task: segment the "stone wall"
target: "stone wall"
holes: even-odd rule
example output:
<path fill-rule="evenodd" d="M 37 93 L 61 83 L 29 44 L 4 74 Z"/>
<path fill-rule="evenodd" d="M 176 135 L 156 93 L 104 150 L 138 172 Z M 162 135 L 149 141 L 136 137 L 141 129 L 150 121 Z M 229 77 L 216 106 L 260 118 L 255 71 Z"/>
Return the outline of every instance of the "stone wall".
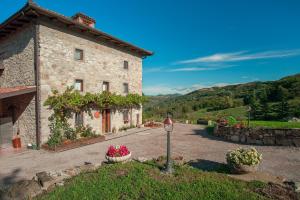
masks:
<path fill-rule="evenodd" d="M 32 24 L 30 24 L 25 27 L 19 31 L 13 34 L 4 40 L 0 41 L 0 60 L 3 61 L 4 69 L 1 73 L 0 69 L 0 87 L 3 88 L 21 86 L 35 86 L 34 52 L 34 29 Z M 36 143 L 36 129 L 35 106 L 35 99 L 34 97 L 35 93 L 31 93 L 33 94 L 21 95 L 1 100 L 0 99 L 2 107 L 0 114 L 0 117 L 10 116 L 11 114 L 7 110 L 10 106 L 14 106 L 17 117 L 17 121 L 14 121 L 13 134 L 16 134 L 19 128 L 22 141 L 23 145 L 30 143 Z"/>
<path fill-rule="evenodd" d="M 76 79 L 82 79 L 84 92 L 98 93 L 102 91 L 102 85 L 104 81 L 110 82 L 110 91 L 123 95 L 123 83 L 129 83 L 129 93 L 135 93 L 142 94 L 142 58 L 133 54 L 108 45 L 102 42 L 97 41 L 82 34 L 76 33 L 66 29 L 66 27 L 61 28 L 58 26 L 44 20 L 40 28 L 40 62 L 41 84 L 41 105 L 45 102 L 52 89 L 56 89 L 62 93 L 68 86 L 73 86 Z M 46 107 L 42 106 L 41 113 L 42 142 L 47 141 L 50 133 L 48 126 L 48 118 L 51 113 Z M 90 124 L 98 134 L 102 134 L 102 127 L 101 116 L 97 119 L 92 119 L 85 113 L 84 120 L 85 125 Z M 122 114 L 118 111 L 112 112 L 111 121 L 111 128 L 115 127 L 117 130 L 124 125 Z M 84 58 L 81 62 L 74 59 L 74 52 L 76 48 L 84 50 Z M 142 120 L 142 111 L 141 110 L 134 110 L 133 124 L 136 124 L 136 113 L 140 113 L 140 123 Z M 125 60 L 129 62 L 129 69 L 127 70 L 122 67 Z"/>
<path fill-rule="evenodd" d="M 290 146 L 295 146 L 300 147 L 300 129 L 284 129 L 262 128 L 243 128 L 239 129 L 232 127 L 216 127 L 214 130 L 214 135 L 220 137 L 221 137 L 229 141 L 238 142 L 248 144 L 267 145 Z"/>

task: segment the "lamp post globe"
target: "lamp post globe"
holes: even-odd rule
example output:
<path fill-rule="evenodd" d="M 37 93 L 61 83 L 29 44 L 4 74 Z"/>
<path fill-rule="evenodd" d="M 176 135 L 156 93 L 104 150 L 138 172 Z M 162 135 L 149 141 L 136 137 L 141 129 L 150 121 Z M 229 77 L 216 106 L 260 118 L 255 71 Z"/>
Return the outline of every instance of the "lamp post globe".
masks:
<path fill-rule="evenodd" d="M 168 114 L 167 117 L 164 121 L 164 128 L 167 133 L 167 161 L 166 166 L 165 173 L 169 174 L 173 173 L 173 170 L 171 158 L 171 144 L 170 137 L 171 133 L 173 130 L 173 122 Z"/>

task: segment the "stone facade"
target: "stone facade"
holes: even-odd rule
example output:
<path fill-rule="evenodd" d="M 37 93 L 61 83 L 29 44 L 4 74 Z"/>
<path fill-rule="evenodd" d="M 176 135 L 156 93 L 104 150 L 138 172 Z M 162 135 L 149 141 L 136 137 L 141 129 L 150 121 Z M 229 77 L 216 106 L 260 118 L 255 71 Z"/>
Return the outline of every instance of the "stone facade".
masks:
<path fill-rule="evenodd" d="M 68 86 L 73 86 L 76 79 L 83 80 L 83 92 L 88 92 L 95 93 L 102 92 L 102 85 L 104 81 L 109 83 L 110 92 L 119 94 L 123 94 L 123 83 L 129 83 L 129 93 L 142 94 L 142 58 L 133 54 L 108 45 L 102 42 L 97 41 L 82 34 L 76 33 L 49 22 L 45 21 L 41 23 L 39 30 L 40 46 L 40 62 L 41 106 L 41 115 L 42 143 L 47 141 L 50 133 L 48 126 L 49 122 L 48 117 L 52 114 L 43 104 L 49 95 L 51 95 L 51 90 L 56 89 L 62 93 Z M 116 110 L 111 112 L 111 129 L 119 130 L 119 128 L 125 125 L 123 121 L 123 116 L 121 111 Z M 84 114 L 84 125 L 89 124 L 98 134 L 102 134 L 102 124 L 101 117 L 92 119 L 86 114 Z M 139 122 L 141 123 L 142 110 L 134 110 L 132 122 L 135 126 L 137 122 L 135 117 L 139 114 Z M 79 49 L 83 50 L 83 60 L 74 60 L 75 49 Z M 129 65 L 129 69 L 124 69 L 123 65 L 124 61 L 128 61 Z M 93 115 L 96 111 L 96 110 L 93 111 Z M 69 122 L 74 122 L 74 119 Z"/>
<path fill-rule="evenodd" d="M 30 24 L 9 37 L 1 41 L 0 46 L 0 59 L 4 65 L 4 70 L 0 71 L 0 87 L 6 88 L 20 86 L 35 86 L 34 53 L 34 29 L 32 24 Z M 36 134 L 35 101 L 35 93 L 30 94 L 21 95 L 0 100 L 0 117 L 12 117 L 12 112 L 8 109 L 14 106 L 14 110 L 16 119 L 13 123 L 13 133 L 14 135 L 19 131 L 23 145 L 29 143 L 36 143 Z"/>
<path fill-rule="evenodd" d="M 284 129 L 262 128 L 240 128 L 240 129 L 232 127 L 216 127 L 214 130 L 214 135 L 220 137 L 221 137 L 229 141 L 249 144 L 266 145 L 291 146 L 293 146 L 300 147 L 300 129 Z"/>

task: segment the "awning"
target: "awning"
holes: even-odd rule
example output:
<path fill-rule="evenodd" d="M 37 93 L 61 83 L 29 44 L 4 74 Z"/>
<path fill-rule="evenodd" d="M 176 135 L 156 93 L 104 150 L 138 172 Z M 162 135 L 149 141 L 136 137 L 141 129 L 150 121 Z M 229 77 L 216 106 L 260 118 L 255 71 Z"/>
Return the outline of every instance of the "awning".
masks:
<path fill-rule="evenodd" d="M 31 93 L 36 91 L 36 86 L 16 86 L 18 87 L 6 88 L 0 88 L 0 99 L 2 99 L 15 96 L 24 94 Z"/>

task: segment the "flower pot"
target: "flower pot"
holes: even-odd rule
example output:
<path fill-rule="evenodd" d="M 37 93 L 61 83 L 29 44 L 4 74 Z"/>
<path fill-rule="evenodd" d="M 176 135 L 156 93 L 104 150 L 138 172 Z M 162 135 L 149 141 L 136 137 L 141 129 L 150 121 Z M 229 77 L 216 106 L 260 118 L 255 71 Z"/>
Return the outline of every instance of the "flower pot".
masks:
<path fill-rule="evenodd" d="M 17 137 L 17 138 L 12 139 L 13 148 L 21 148 L 21 138 Z"/>
<path fill-rule="evenodd" d="M 111 157 L 106 155 L 106 159 L 110 162 L 114 163 L 123 162 L 127 161 L 131 156 L 131 151 L 128 155 L 119 157 Z"/>
<path fill-rule="evenodd" d="M 258 164 L 256 165 L 251 165 L 253 166 L 247 165 L 232 165 L 232 172 L 235 173 L 240 174 L 244 174 L 256 172 L 258 168 Z"/>

